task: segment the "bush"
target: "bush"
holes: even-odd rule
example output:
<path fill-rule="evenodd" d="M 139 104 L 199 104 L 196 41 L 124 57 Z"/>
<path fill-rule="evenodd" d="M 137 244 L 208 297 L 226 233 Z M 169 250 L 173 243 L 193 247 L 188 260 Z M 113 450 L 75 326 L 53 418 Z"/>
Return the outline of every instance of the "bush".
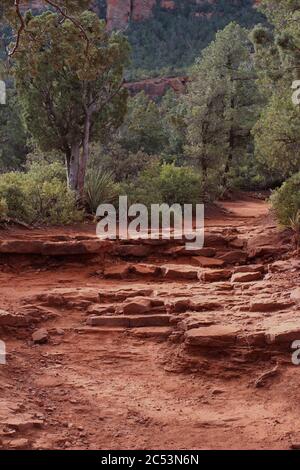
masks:
<path fill-rule="evenodd" d="M 188 167 L 177 167 L 173 164 L 167 164 L 161 165 L 155 163 L 144 170 L 135 182 L 127 185 L 123 185 L 123 192 L 128 195 L 131 203 L 142 203 L 149 207 L 152 204 L 157 204 L 166 203 L 170 205 L 175 203 L 182 204 L 193 204 L 202 203 L 204 200 L 203 182 L 201 177 L 195 170 Z"/>
<path fill-rule="evenodd" d="M 271 197 L 271 202 L 275 212 L 277 218 L 280 224 L 284 227 L 293 228 L 294 221 L 296 220 L 300 211 L 300 173 L 297 173 L 286 181 L 278 190 L 274 191 Z"/>
<path fill-rule="evenodd" d="M 75 194 L 67 188 L 66 175 L 64 167 L 59 163 L 47 164 L 35 163 L 31 165 L 26 173 L 16 172 L 7 173 L 0 176 L 0 199 L 4 199 L 7 206 L 7 213 L 9 217 L 31 224 L 41 223 L 50 224 L 66 224 L 77 221 L 82 220 L 82 213 L 77 210 Z"/>
<path fill-rule="evenodd" d="M 118 186 L 114 182 L 112 173 L 104 171 L 100 169 L 96 170 L 90 170 L 87 174 L 85 188 L 85 201 L 88 209 L 90 213 L 95 214 L 99 205 L 101 204 L 110 203 L 114 202 L 117 198 L 118 194 Z"/>
<path fill-rule="evenodd" d="M 186 204 L 195 204 L 203 202 L 204 190 L 202 179 L 198 173 L 194 169 L 187 167 L 177 167 L 172 164 L 166 164 L 161 167 L 159 178 L 159 186 L 163 201 L 171 206 L 173 203 Z"/>
<path fill-rule="evenodd" d="M 2 198 L 1 200 L 0 198 L 0 221 L 6 219 L 7 217 L 7 213 L 8 209 L 6 201 Z"/>

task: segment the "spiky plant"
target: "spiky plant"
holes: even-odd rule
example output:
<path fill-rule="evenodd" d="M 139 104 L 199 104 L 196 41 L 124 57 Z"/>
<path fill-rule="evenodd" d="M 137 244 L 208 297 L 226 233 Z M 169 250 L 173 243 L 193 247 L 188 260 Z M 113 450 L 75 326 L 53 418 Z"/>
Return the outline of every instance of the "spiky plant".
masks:
<path fill-rule="evenodd" d="M 116 199 L 118 195 L 118 186 L 114 182 L 112 173 L 100 169 L 96 170 L 90 170 L 87 175 L 86 179 L 85 188 L 85 200 L 88 211 L 93 214 L 96 214 L 97 209 L 100 204 L 109 203 L 113 203 Z"/>

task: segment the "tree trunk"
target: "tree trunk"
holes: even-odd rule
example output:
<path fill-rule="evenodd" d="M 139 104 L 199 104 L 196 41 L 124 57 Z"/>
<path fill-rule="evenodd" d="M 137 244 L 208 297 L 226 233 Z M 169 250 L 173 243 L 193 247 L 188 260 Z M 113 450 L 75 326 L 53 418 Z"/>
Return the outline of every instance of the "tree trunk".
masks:
<path fill-rule="evenodd" d="M 79 167 L 80 149 L 80 145 L 77 141 L 72 144 L 69 161 L 69 163 L 67 158 L 68 181 L 69 188 L 77 192 L 78 192 L 78 177 Z"/>
<path fill-rule="evenodd" d="M 77 190 L 81 198 L 83 196 L 85 179 L 88 160 L 89 158 L 89 148 L 90 138 L 91 122 L 91 118 L 89 113 L 87 113 L 86 116 L 85 120 L 84 133 L 82 153 L 79 165 L 78 178 L 78 186 Z"/>
<path fill-rule="evenodd" d="M 234 134 L 233 129 L 231 126 L 229 137 L 229 153 L 227 158 L 225 167 L 224 171 L 223 182 L 225 189 L 227 189 L 228 183 L 228 176 L 231 169 L 231 166 L 233 161 L 234 141 Z"/>

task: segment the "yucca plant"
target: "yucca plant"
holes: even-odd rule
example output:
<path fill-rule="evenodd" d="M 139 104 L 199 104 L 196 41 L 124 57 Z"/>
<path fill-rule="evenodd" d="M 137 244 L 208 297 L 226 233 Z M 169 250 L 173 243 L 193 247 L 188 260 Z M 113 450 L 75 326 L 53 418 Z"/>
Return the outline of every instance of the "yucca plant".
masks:
<path fill-rule="evenodd" d="M 300 247 L 300 210 L 298 210 L 295 214 L 290 220 L 290 227 L 293 231 L 294 235 L 293 234 L 293 239 L 295 247 L 295 249 L 299 251 Z"/>
<path fill-rule="evenodd" d="M 88 211 L 93 214 L 96 214 L 97 209 L 100 204 L 113 203 L 116 199 L 118 195 L 118 186 L 114 183 L 113 174 L 110 172 L 104 171 L 100 169 L 95 170 L 89 170 L 86 178 L 85 189 L 85 200 Z"/>

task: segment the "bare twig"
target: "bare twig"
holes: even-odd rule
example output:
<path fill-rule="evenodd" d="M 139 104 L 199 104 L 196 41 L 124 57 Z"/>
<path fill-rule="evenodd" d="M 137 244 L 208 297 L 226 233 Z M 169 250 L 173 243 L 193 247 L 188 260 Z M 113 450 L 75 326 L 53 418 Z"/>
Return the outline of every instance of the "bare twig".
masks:
<path fill-rule="evenodd" d="M 272 377 L 276 376 L 278 373 L 278 364 L 276 364 L 273 368 L 263 373 L 255 380 L 254 384 L 256 388 L 259 388 L 264 386 L 266 381 L 267 380 Z"/>

